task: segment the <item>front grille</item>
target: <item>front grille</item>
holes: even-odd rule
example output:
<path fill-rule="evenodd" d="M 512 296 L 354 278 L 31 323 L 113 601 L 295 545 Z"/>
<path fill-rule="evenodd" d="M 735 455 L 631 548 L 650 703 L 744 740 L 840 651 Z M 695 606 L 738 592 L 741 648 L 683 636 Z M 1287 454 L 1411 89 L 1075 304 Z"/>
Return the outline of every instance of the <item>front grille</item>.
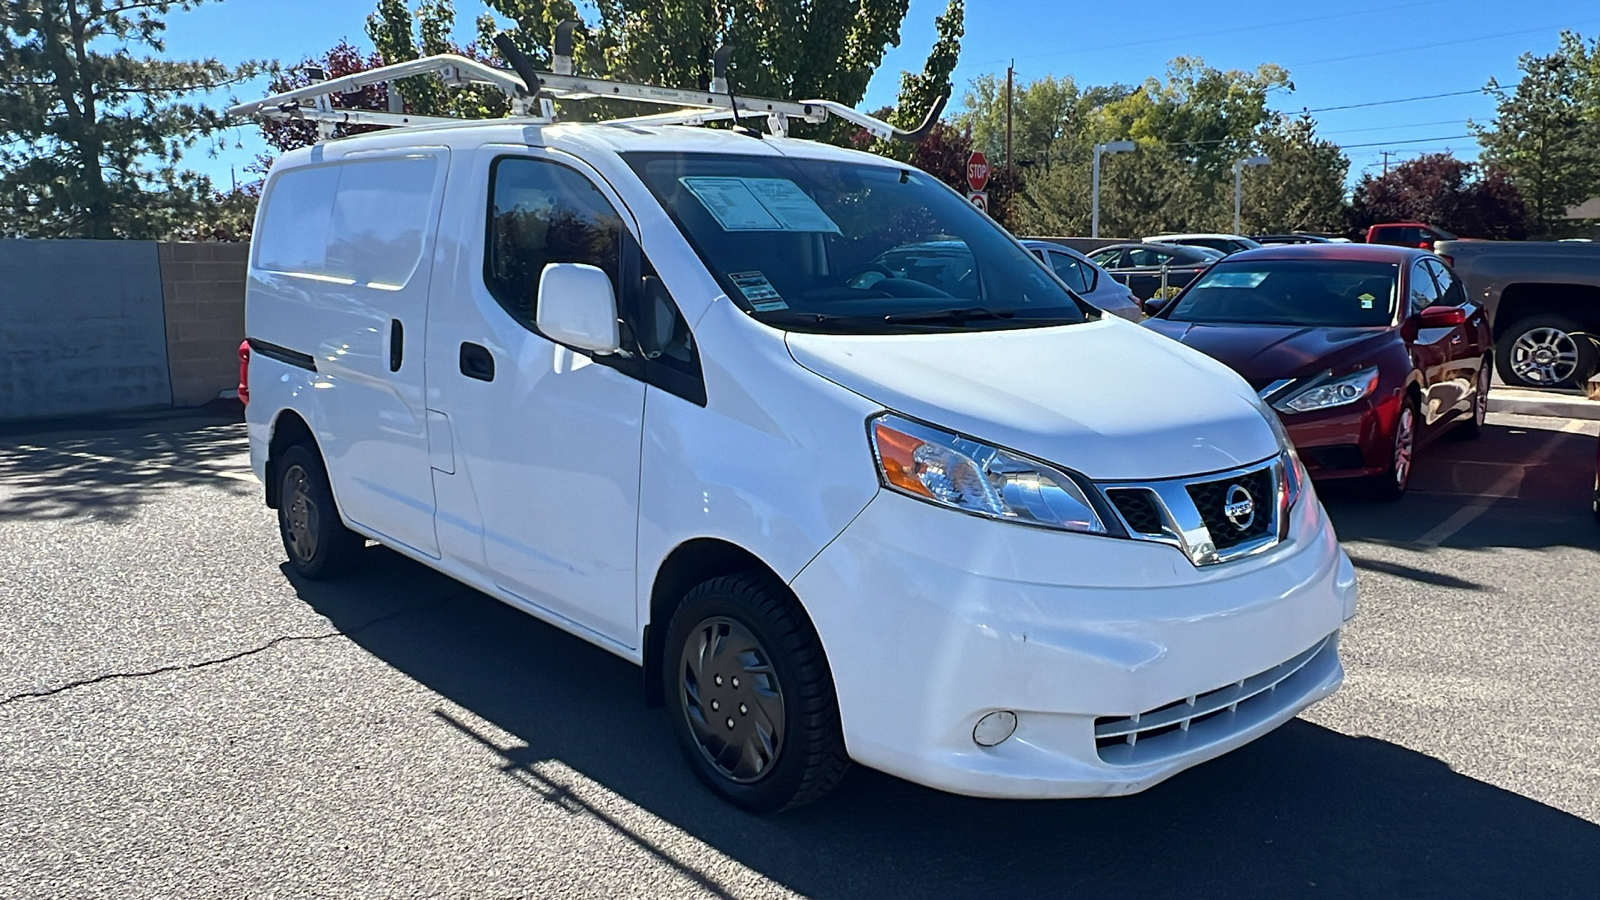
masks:
<path fill-rule="evenodd" d="M 1310 648 L 1272 668 L 1229 685 L 1131 716 L 1106 716 L 1095 718 L 1095 738 L 1098 756 L 1107 763 L 1128 765 L 1142 763 L 1183 752 L 1193 741 L 1218 739 L 1263 721 L 1305 694 L 1337 654 L 1336 634 L 1324 638 Z"/>
<path fill-rule="evenodd" d="M 1268 467 L 1237 476 L 1187 485 L 1187 490 L 1198 510 L 1216 548 L 1224 550 L 1265 535 L 1272 523 L 1276 501 L 1273 469 Z M 1227 513 L 1228 504 L 1249 499 L 1251 508 L 1248 514 L 1237 514 L 1231 519 Z"/>
<path fill-rule="evenodd" d="M 1127 488 L 1125 489 L 1110 489 L 1106 491 L 1108 497 L 1133 531 L 1149 535 L 1160 535 L 1164 532 L 1162 519 L 1153 492 L 1139 488 Z"/>

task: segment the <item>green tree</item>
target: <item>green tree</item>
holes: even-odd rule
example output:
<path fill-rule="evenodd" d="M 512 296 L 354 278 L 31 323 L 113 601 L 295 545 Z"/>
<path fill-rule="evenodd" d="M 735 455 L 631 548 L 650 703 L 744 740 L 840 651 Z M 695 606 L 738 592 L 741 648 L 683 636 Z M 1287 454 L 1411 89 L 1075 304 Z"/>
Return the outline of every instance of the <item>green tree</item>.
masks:
<path fill-rule="evenodd" d="M 1257 146 L 1271 161 L 1267 166 L 1245 170 L 1242 179 L 1241 223 L 1246 233 L 1290 231 L 1334 232 L 1343 228 L 1345 217 L 1345 182 L 1350 162 L 1338 145 L 1315 136 L 1315 122 L 1307 115 L 1274 123 L 1257 134 Z"/>
<path fill-rule="evenodd" d="M 164 15 L 197 7 L 199 0 L 9 0 L 0 6 L 0 186 L 1 232 L 31 237 L 164 238 L 217 200 L 208 180 L 179 166 L 185 152 L 218 134 L 226 123 L 222 113 L 184 99 L 195 92 L 221 89 L 262 72 L 260 62 L 229 68 L 215 59 L 177 61 L 134 55 L 141 48 L 163 53 Z"/>
<path fill-rule="evenodd" d="M 1547 55 L 1524 54 L 1519 61 L 1520 81 L 1509 91 L 1492 78 L 1486 88 L 1497 100 L 1496 118 L 1486 125 L 1473 123 L 1485 160 L 1505 172 L 1525 198 L 1540 234 L 1558 233 L 1564 223 L 1566 210 L 1600 193 L 1600 41 L 1587 42 L 1574 32 L 1563 32 L 1558 49 Z"/>

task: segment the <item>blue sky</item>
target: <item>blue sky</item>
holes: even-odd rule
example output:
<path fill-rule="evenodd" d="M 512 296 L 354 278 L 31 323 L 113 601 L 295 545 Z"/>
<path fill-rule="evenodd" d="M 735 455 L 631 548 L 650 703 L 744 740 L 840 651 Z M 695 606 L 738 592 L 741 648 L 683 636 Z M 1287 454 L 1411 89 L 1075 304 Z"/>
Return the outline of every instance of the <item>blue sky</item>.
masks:
<path fill-rule="evenodd" d="M 1014 58 L 1018 79 L 1072 75 L 1080 84 L 1135 83 L 1164 72 L 1168 60 L 1179 55 L 1199 56 L 1220 69 L 1251 68 L 1270 61 L 1287 67 L 1297 90 L 1274 96 L 1274 108 L 1291 112 L 1312 108 L 1322 135 L 1347 147 L 1353 175 L 1380 167 L 1384 149 L 1391 161 L 1446 148 L 1466 158 L 1477 152 L 1465 121 L 1492 118 L 1492 100 L 1478 93 L 1336 110 L 1324 109 L 1480 89 L 1491 76 L 1512 83 L 1520 52 L 1549 52 L 1564 27 L 1592 37 L 1600 33 L 1600 7 L 1591 0 L 1522 0 L 1513 6 L 1503 0 L 1425 0 L 1401 3 L 1378 0 L 1273 6 L 1145 0 L 1135 3 L 1066 3 L 1056 0 L 968 0 L 961 62 L 955 73 L 956 102 L 970 78 L 986 72 L 1002 73 Z M 214 56 L 230 64 L 246 59 L 295 60 L 327 49 L 343 36 L 365 47 L 364 21 L 376 0 L 228 0 L 169 17 L 168 53 L 178 57 Z M 892 102 L 901 69 L 919 70 L 934 37 L 933 23 L 946 0 L 911 0 L 900 47 L 892 49 L 870 86 L 863 109 Z M 217 158 L 191 157 L 190 163 L 227 186 L 232 169 L 241 175 L 260 145 L 253 129 L 243 128 Z M 455 0 L 465 39 L 480 8 L 478 0 Z M 239 96 L 257 96 L 260 87 L 245 85 Z"/>

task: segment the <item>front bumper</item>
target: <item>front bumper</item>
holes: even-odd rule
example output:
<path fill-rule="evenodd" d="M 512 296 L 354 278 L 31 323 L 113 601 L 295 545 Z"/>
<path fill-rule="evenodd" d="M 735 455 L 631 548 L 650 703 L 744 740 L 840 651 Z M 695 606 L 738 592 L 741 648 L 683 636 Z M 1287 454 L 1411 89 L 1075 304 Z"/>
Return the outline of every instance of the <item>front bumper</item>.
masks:
<path fill-rule="evenodd" d="M 1197 569 L 1172 546 L 1057 532 L 966 516 L 885 491 L 792 582 L 821 636 L 833 673 L 848 752 L 862 764 L 935 788 L 976 796 L 1034 798 L 1101 796 L 1136 792 L 1264 734 L 1339 687 L 1344 674 L 1337 657 L 1337 632 L 1355 610 L 1356 576 L 1310 488 L 1293 512 L 1289 538 L 1272 550 L 1231 563 Z M 1096 723 L 1149 714 L 1267 672 L 1306 655 L 1296 672 L 1253 700 L 1147 739 L 1143 751 L 1096 745 Z M 1019 716 L 1015 735 L 995 747 L 979 747 L 971 736 L 978 719 L 994 710 L 1012 710 Z"/>
<path fill-rule="evenodd" d="M 1281 418 L 1310 476 L 1315 479 L 1326 479 L 1371 476 L 1387 471 L 1393 447 L 1393 434 L 1400 403 L 1395 395 L 1381 399 L 1367 398 L 1349 406 L 1308 413 L 1283 414 Z"/>

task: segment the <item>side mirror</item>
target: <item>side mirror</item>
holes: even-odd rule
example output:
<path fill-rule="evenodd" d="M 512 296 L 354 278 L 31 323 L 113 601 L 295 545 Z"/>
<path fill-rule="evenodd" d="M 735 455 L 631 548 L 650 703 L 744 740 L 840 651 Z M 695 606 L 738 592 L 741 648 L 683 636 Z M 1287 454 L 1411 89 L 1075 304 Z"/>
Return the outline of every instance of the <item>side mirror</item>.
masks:
<path fill-rule="evenodd" d="M 1436 305 L 1423 309 L 1418 315 L 1417 320 L 1418 328 L 1422 329 L 1437 328 L 1451 328 L 1463 325 L 1467 321 L 1465 312 L 1461 307 Z"/>
<path fill-rule="evenodd" d="M 600 355 L 616 353 L 620 347 L 617 305 L 612 283 L 604 271 L 592 265 L 571 263 L 550 263 L 541 274 L 536 301 L 536 324 L 540 332 L 553 341 Z"/>
<path fill-rule="evenodd" d="M 1171 298 L 1155 297 L 1142 301 L 1141 308 L 1146 316 L 1154 316 L 1159 314 L 1168 304 Z"/>

